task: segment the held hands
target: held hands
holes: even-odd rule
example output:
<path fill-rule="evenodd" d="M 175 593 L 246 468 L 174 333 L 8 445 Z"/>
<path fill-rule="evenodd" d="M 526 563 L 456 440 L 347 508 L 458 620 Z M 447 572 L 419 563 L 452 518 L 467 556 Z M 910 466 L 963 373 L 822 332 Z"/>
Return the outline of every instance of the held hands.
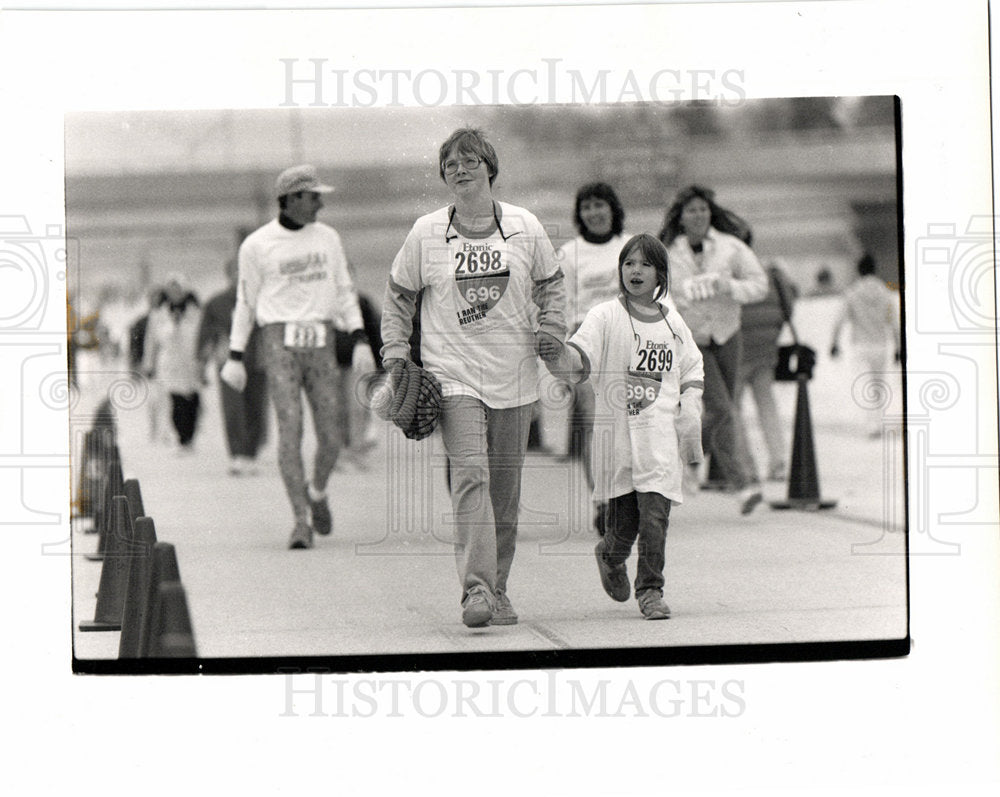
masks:
<path fill-rule="evenodd" d="M 245 367 L 243 363 L 232 359 L 228 359 L 220 371 L 220 378 L 227 384 L 236 391 L 241 392 L 245 389 L 247 381 L 247 375 Z"/>
<path fill-rule="evenodd" d="M 546 365 L 555 365 L 558 361 L 563 348 L 563 343 L 557 338 L 549 333 L 540 330 L 535 335 L 536 343 L 535 347 L 537 353 Z"/>

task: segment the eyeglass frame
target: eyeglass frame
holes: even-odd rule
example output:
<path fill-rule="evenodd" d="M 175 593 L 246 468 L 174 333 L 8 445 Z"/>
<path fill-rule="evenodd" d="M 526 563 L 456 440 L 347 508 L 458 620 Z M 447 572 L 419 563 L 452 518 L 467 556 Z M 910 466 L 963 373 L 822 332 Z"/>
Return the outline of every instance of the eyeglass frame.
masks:
<path fill-rule="evenodd" d="M 469 154 L 461 157 L 456 161 L 446 161 L 442 166 L 442 170 L 445 175 L 450 176 L 456 174 L 460 163 L 464 166 L 467 171 L 471 171 L 478 168 L 484 161 L 482 157 L 476 154 Z M 475 160 L 475 164 L 470 166 L 467 161 Z M 453 167 L 449 171 L 449 162 Z"/>

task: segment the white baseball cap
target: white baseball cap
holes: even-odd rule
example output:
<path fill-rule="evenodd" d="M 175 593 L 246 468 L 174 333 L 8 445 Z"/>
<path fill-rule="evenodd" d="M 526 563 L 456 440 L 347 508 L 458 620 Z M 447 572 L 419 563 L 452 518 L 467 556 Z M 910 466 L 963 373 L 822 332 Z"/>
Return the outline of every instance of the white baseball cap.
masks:
<path fill-rule="evenodd" d="M 330 193 L 335 189 L 331 186 L 321 183 L 315 167 L 308 165 L 299 165 L 287 169 L 278 176 L 275 187 L 275 196 L 279 197 L 289 194 L 304 191 L 319 193 Z"/>

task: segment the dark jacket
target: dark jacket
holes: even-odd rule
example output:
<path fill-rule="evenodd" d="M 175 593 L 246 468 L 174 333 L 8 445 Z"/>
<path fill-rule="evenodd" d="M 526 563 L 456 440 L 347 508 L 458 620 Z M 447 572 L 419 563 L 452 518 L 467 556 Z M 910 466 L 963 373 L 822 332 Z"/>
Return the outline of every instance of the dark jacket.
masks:
<path fill-rule="evenodd" d="M 772 266 L 765 268 L 769 278 L 769 290 L 765 298 L 757 302 L 745 304 L 742 308 L 741 327 L 743 342 L 743 371 L 748 374 L 761 367 L 772 369 L 777 362 L 777 340 L 786 320 L 785 307 L 790 314 L 797 292 L 795 287 L 778 267 Z"/>

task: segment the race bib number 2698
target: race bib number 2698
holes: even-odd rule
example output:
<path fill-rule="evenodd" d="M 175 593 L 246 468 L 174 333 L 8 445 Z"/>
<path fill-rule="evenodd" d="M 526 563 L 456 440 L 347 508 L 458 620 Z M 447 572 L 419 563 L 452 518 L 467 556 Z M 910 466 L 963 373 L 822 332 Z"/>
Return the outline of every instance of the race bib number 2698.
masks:
<path fill-rule="evenodd" d="M 455 270 L 456 287 L 464 300 L 470 307 L 476 306 L 488 310 L 495 306 L 502 297 L 508 286 L 510 275 L 503 262 L 501 250 L 483 248 L 482 252 L 477 250 L 456 252 L 455 257 L 457 264 Z"/>

